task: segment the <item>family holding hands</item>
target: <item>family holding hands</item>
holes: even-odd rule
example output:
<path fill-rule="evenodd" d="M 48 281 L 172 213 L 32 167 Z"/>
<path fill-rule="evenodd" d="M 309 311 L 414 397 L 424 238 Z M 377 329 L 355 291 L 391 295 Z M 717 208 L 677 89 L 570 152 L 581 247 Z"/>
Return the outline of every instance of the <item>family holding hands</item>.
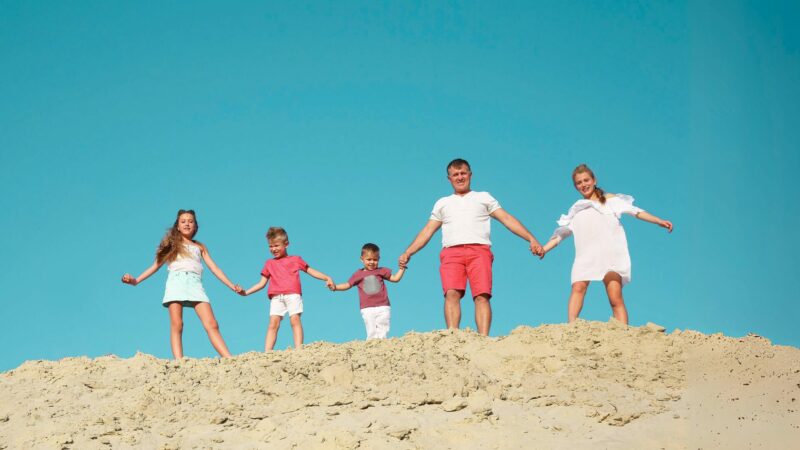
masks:
<path fill-rule="evenodd" d="M 221 282 L 240 295 L 250 295 L 266 287 L 270 305 L 270 317 L 264 350 L 273 350 L 282 318 L 289 314 L 295 349 L 303 344 L 301 271 L 324 282 L 333 291 L 357 288 L 368 339 L 385 338 L 389 331 L 391 311 L 385 281 L 400 282 L 412 256 L 423 248 L 441 227 L 442 243 L 440 271 L 444 301 L 444 315 L 447 328 L 460 328 L 461 302 L 468 283 L 475 306 L 475 321 L 479 334 L 488 335 L 491 326 L 492 268 L 493 257 L 490 238 L 490 219 L 495 218 L 513 233 L 528 242 L 532 253 L 542 258 L 568 236 L 574 235 L 576 253 L 571 276 L 572 287 L 568 303 L 568 318 L 571 323 L 579 316 L 589 281 L 603 281 L 614 317 L 627 325 L 628 317 L 621 288 L 630 281 L 631 265 L 625 233 L 620 221 L 622 214 L 628 214 L 672 231 L 672 224 L 633 205 L 633 197 L 607 193 L 597 186 L 594 174 L 584 163 L 576 167 L 572 175 L 574 185 L 582 197 L 558 221 L 558 227 L 544 247 L 523 224 L 508 212 L 487 192 L 471 191 L 471 167 L 465 159 L 455 159 L 447 165 L 447 175 L 455 193 L 437 200 L 426 224 L 399 258 L 399 269 L 395 272 L 379 266 L 380 248 L 369 242 L 361 250 L 362 268 L 356 271 L 346 283 L 336 284 L 331 277 L 311 267 L 299 256 L 286 254 L 289 243 L 288 234 L 281 227 L 271 227 L 266 235 L 272 257 L 263 266 L 260 280 L 247 290 L 232 283 L 212 259 L 207 247 L 193 238 L 199 229 L 193 210 L 180 210 L 172 227 L 163 238 L 157 250 L 155 262 L 137 277 L 125 273 L 121 282 L 136 286 L 167 264 L 169 272 L 162 304 L 169 310 L 171 347 L 174 358 L 182 358 L 183 307 L 193 307 L 205 329 L 214 348 L 223 357 L 231 356 L 223 339 L 201 281 L 202 261 Z"/>

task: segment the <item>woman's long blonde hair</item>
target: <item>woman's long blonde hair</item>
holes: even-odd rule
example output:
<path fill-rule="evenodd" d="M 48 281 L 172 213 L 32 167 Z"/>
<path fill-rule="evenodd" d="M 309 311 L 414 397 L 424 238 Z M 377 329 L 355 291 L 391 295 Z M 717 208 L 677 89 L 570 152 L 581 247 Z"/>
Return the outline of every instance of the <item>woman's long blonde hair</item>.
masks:
<path fill-rule="evenodd" d="M 166 262 L 170 262 L 174 261 L 181 255 L 185 255 L 187 252 L 183 244 L 183 236 L 178 229 L 179 220 L 182 214 L 191 214 L 195 222 L 195 230 L 191 237 L 193 239 L 199 228 L 194 210 L 185 210 L 181 209 L 177 213 L 176 219 L 172 227 L 168 229 L 161 241 L 157 249 L 156 256 L 156 261 L 160 264 Z"/>
<path fill-rule="evenodd" d="M 574 184 L 576 175 L 582 173 L 588 173 L 595 182 L 596 178 L 592 170 L 585 164 L 580 164 L 573 170 L 572 175 L 573 184 Z M 598 196 L 600 203 L 604 204 L 606 201 L 605 191 L 596 184 L 594 188 Z"/>

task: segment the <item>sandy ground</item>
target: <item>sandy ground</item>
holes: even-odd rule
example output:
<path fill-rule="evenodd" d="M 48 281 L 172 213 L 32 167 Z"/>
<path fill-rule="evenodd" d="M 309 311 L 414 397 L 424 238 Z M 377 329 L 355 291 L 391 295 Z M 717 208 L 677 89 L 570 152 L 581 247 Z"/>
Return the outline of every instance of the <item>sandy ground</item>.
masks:
<path fill-rule="evenodd" d="M 58 361 L 31 361 L 0 375 L 0 449 L 213 448 L 227 449 L 336 448 L 401 449 L 464 448 L 693 448 L 800 448 L 800 348 L 775 346 L 759 336 L 736 338 L 685 331 L 666 334 L 660 326 L 628 327 L 613 321 L 607 323 L 579 321 L 574 324 L 516 328 L 509 336 L 487 339 L 469 331 L 414 332 L 398 339 L 340 344 L 313 343 L 298 351 L 244 354 L 228 360 L 210 359 L 161 360 L 141 353 L 133 357 L 69 358 Z"/>

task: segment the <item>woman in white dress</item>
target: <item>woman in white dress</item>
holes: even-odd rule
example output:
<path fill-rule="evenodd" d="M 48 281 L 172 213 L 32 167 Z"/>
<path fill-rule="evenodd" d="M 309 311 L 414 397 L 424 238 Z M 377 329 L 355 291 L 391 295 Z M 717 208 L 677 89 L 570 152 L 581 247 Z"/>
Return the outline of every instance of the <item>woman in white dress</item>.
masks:
<path fill-rule="evenodd" d="M 567 213 L 558 220 L 558 227 L 544 249 L 545 254 L 554 248 L 566 237 L 574 235 L 576 252 L 571 277 L 572 287 L 568 305 L 568 321 L 572 322 L 577 319 L 583 306 L 585 294 L 590 281 L 602 280 L 605 286 L 614 317 L 622 323 L 628 324 L 628 316 L 622 293 L 622 287 L 631 280 L 631 265 L 625 233 L 620 220 L 622 214 L 629 214 L 647 222 L 653 223 L 672 231 L 674 225 L 633 205 L 634 199 L 628 195 L 606 193 L 596 185 L 596 177 L 588 166 L 581 164 L 573 170 L 573 184 L 583 198 L 575 202 Z"/>

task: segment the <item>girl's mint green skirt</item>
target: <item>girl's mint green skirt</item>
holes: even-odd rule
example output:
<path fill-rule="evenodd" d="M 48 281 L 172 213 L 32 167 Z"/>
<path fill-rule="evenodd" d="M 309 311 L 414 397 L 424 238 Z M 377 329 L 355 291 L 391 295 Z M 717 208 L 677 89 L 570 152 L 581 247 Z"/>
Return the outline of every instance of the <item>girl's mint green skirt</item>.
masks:
<path fill-rule="evenodd" d="M 165 292 L 162 305 L 167 307 L 169 303 L 178 302 L 185 306 L 192 306 L 199 302 L 211 303 L 206 294 L 201 281 L 201 275 L 193 272 L 183 272 L 169 272 L 166 284 Z"/>

